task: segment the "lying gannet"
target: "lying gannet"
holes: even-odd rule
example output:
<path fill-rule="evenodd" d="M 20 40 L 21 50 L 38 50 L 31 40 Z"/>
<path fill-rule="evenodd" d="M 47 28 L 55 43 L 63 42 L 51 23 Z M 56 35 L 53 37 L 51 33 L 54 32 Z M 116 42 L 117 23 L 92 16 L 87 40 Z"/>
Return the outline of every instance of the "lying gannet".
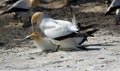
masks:
<path fill-rule="evenodd" d="M 37 32 L 33 32 L 33 33 L 27 36 L 23 39 L 20 41 L 33 41 L 33 43 L 37 46 L 35 47 L 40 48 L 41 51 L 55 51 L 57 49 L 57 45 L 53 44 L 51 41 L 46 38 L 41 37 Z"/>
<path fill-rule="evenodd" d="M 108 15 L 112 12 L 118 9 L 119 7 L 120 9 L 120 1 L 118 0 L 113 0 L 111 4 L 110 5 L 107 10 L 106 15 Z"/>
<path fill-rule="evenodd" d="M 41 12 L 37 12 L 33 14 L 31 20 L 31 22 L 33 26 L 36 24 L 37 24 L 42 32 L 51 40 L 54 44 L 59 45 L 62 47 L 67 48 L 73 48 L 78 47 L 81 49 L 87 50 L 86 49 L 86 48 L 80 48 L 81 43 L 82 44 L 86 39 L 87 41 L 87 37 L 98 30 L 99 29 L 95 29 L 88 32 L 81 31 L 79 30 L 77 25 L 76 24 L 76 20 L 74 14 L 73 17 L 72 22 L 61 20 L 56 20 L 49 17 L 43 13 Z"/>

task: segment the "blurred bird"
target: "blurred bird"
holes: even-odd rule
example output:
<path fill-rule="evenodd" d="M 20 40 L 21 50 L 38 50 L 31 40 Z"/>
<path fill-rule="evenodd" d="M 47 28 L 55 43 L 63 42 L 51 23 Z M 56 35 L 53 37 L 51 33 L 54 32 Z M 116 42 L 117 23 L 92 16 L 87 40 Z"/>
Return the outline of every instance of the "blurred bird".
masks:
<path fill-rule="evenodd" d="M 30 19 L 30 18 L 33 13 L 33 8 L 37 7 L 39 3 L 39 0 L 19 0 L 13 4 L 10 8 L 2 13 L 0 14 L 3 15 L 9 13 L 14 13 L 12 12 L 16 13 L 14 15 L 15 20 L 17 17 L 21 22 L 25 23 L 31 20 Z M 27 28 L 29 26 L 28 24 Z"/>
<path fill-rule="evenodd" d="M 8 10 L 0 14 L 2 15 L 7 13 L 18 12 L 25 12 L 29 10 L 37 7 L 41 7 L 45 8 L 49 10 L 52 9 L 56 9 L 64 7 L 66 4 L 67 6 L 67 0 L 66 0 L 62 2 L 55 2 L 48 4 L 41 4 L 39 0 L 19 0 L 11 6 Z M 57 5 L 57 6 L 56 7 L 56 5 Z"/>
<path fill-rule="evenodd" d="M 66 0 L 65 3 L 61 2 L 57 2 L 51 3 L 46 5 L 45 3 L 45 5 L 41 4 L 40 4 L 39 0 L 19 0 L 13 4 L 9 9 L 1 13 L 1 15 L 3 15 L 9 13 L 13 13 L 14 12 L 15 13 L 14 17 L 15 19 L 18 18 L 21 22 L 25 23 L 23 22 L 28 22 L 30 20 L 31 16 L 34 12 L 34 8 L 35 10 L 36 8 L 40 10 L 37 11 L 43 10 L 41 11 L 45 10 L 49 11 L 50 10 L 61 8 L 67 4 Z"/>
<path fill-rule="evenodd" d="M 117 9 L 116 11 L 116 15 L 115 19 L 116 25 L 120 25 L 120 9 Z"/>
<path fill-rule="evenodd" d="M 19 0 L 7 0 L 1 3 L 2 6 L 6 6 L 14 3 L 18 1 Z"/>
<path fill-rule="evenodd" d="M 59 45 L 63 47 L 68 47 L 66 48 L 70 47 L 74 48 L 72 47 L 80 47 L 77 45 L 81 45 L 86 39 L 87 41 L 87 37 L 91 35 L 93 33 L 97 31 L 99 29 L 96 29 L 89 32 L 93 32 L 91 33 L 87 33 L 83 31 L 81 31 L 79 30 L 77 25 L 76 22 L 77 22 L 74 15 L 73 14 L 72 22 L 61 20 L 56 20 L 49 17 L 43 13 L 41 12 L 37 12 L 33 14 L 31 20 L 31 22 L 33 26 L 33 28 L 35 24 L 37 24 L 42 32 L 47 36 L 45 37 L 48 37 L 54 44 Z M 87 49 L 85 48 L 80 48 L 85 50 Z M 34 30 L 34 28 L 32 29 Z"/>
<path fill-rule="evenodd" d="M 18 1 L 14 4 L 7 10 L 0 14 L 3 15 L 8 13 L 17 12 L 24 12 L 29 10 L 31 6 L 30 5 L 31 1 L 27 0 L 20 0 Z"/>
<path fill-rule="evenodd" d="M 119 25 L 120 19 L 120 10 L 119 12 L 120 6 L 120 1 L 118 0 L 113 0 L 109 7 L 108 7 L 107 11 L 105 15 L 109 15 L 114 11 L 116 11 L 116 15 L 115 19 L 116 25 Z"/>
<path fill-rule="evenodd" d="M 36 47 L 41 49 L 41 51 L 55 51 L 57 49 L 57 45 L 53 44 L 50 40 L 44 37 L 44 38 L 40 36 L 37 32 L 33 32 L 33 33 L 27 36 L 23 39 L 21 40 L 22 42 L 25 41 L 33 41 L 33 42 L 36 46 Z"/>
<path fill-rule="evenodd" d="M 112 14 L 110 13 L 118 9 L 119 7 L 120 9 L 120 1 L 118 0 L 113 0 L 109 7 L 108 7 L 107 11 L 105 15 L 107 15 Z"/>

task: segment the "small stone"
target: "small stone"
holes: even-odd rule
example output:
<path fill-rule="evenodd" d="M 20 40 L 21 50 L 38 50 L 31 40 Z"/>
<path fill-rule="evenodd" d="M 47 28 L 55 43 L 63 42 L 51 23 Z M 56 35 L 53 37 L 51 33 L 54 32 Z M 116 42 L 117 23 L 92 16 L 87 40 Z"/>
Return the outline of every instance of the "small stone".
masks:
<path fill-rule="evenodd" d="M 106 59 L 102 57 L 100 58 L 98 59 Z"/>
<path fill-rule="evenodd" d="M 104 65 L 100 66 L 103 67 L 104 67 Z"/>
<path fill-rule="evenodd" d="M 80 59 L 79 62 L 82 61 L 84 61 L 84 59 Z"/>
<path fill-rule="evenodd" d="M 29 59 L 33 59 L 32 60 L 36 58 L 32 57 Z"/>
<path fill-rule="evenodd" d="M 68 64 L 66 67 L 70 67 Z"/>
<path fill-rule="evenodd" d="M 62 58 L 64 58 L 64 56 L 59 57 Z"/>
<path fill-rule="evenodd" d="M 5 44 L 5 43 L 0 41 L 0 46 L 4 46 Z"/>

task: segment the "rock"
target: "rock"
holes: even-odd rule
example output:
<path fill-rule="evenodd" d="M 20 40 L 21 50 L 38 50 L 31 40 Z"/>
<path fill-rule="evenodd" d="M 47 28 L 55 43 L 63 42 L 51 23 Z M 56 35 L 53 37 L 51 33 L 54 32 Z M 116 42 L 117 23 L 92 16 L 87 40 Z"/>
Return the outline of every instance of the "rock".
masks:
<path fill-rule="evenodd" d="M 4 46 L 6 44 L 4 42 L 0 41 L 0 46 Z"/>

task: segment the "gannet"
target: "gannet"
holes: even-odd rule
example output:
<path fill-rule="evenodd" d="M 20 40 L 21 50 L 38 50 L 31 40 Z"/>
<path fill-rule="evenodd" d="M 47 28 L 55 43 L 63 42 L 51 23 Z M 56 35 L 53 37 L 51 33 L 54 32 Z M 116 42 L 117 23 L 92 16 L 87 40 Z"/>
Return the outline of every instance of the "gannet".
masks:
<path fill-rule="evenodd" d="M 81 44 L 86 40 L 87 40 L 87 37 L 93 33 L 97 31 L 98 30 L 94 30 L 90 31 L 92 33 L 87 33 L 83 31 L 79 31 L 78 26 L 76 24 L 76 20 L 74 14 L 73 17 L 72 22 L 61 20 L 57 20 L 53 19 L 41 12 L 37 12 L 33 14 L 31 20 L 32 25 L 34 26 L 36 23 L 37 25 L 40 29 L 46 36 L 47 38 L 48 36 L 49 40 L 51 40 L 54 44 L 59 45 L 62 47 L 67 48 L 71 48 L 80 47 Z M 85 50 L 87 49 L 85 48 L 80 48 Z"/>

